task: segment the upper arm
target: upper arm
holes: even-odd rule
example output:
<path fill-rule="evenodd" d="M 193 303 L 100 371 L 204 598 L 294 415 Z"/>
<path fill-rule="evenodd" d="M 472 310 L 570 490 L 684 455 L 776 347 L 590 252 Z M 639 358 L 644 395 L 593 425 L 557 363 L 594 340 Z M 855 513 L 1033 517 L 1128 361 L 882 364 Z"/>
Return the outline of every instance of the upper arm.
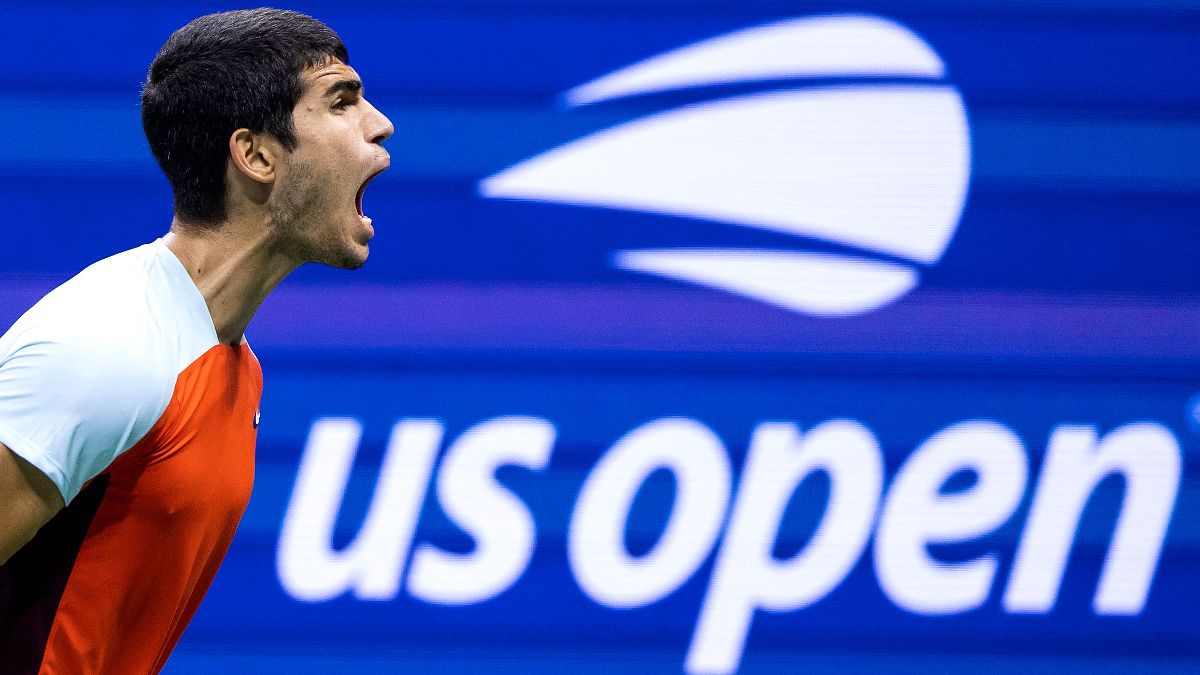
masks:
<path fill-rule="evenodd" d="M 149 431 L 170 400 L 171 388 L 147 351 L 118 343 L 111 333 L 96 335 L 74 330 L 56 329 L 36 328 L 8 338 L 9 349 L 0 349 L 0 443 L 7 445 L 9 455 L 16 455 L 55 485 L 62 501 L 69 504 L 87 481 L 104 471 L 118 455 L 129 449 Z"/>
<path fill-rule="evenodd" d="M 0 337 L 0 558 L 9 556 L 57 511 L 73 500 L 85 483 L 109 467 L 114 459 L 146 435 L 168 405 L 177 373 L 169 347 L 174 343 L 160 338 L 158 320 L 143 304 L 129 301 L 130 294 L 139 288 L 108 268 L 85 277 L 81 276 L 50 293 Z"/>
<path fill-rule="evenodd" d="M 0 442 L 0 565 L 4 564 L 14 553 L 27 543 L 46 522 L 65 505 L 58 488 L 48 476 Z"/>

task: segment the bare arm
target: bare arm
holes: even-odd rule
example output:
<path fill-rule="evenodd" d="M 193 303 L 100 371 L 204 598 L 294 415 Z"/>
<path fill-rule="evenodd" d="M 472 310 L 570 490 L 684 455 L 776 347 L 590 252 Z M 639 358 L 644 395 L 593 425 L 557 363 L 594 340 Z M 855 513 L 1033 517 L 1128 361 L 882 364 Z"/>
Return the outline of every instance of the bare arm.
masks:
<path fill-rule="evenodd" d="M 0 565 L 4 563 L 33 537 L 40 528 L 64 506 L 63 498 L 54 483 L 41 471 L 0 443 Z"/>

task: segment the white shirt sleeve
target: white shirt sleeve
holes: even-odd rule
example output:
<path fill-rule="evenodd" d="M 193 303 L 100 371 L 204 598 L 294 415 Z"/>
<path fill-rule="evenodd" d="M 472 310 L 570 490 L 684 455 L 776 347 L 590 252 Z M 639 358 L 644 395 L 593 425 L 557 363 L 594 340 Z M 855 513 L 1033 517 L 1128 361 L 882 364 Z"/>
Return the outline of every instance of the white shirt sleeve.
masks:
<path fill-rule="evenodd" d="M 36 307 L 0 339 L 0 442 L 43 472 L 55 483 L 67 504 L 78 494 L 83 484 L 107 468 L 117 456 L 137 443 L 152 427 L 169 403 L 171 383 L 164 392 L 162 378 L 155 373 L 154 358 L 135 344 L 121 343 L 106 326 L 79 321 L 80 317 L 63 316 L 63 311 L 48 313 Z M 37 320 L 50 314 L 59 321 Z M 91 326 L 87 332 L 80 328 L 80 323 Z"/>

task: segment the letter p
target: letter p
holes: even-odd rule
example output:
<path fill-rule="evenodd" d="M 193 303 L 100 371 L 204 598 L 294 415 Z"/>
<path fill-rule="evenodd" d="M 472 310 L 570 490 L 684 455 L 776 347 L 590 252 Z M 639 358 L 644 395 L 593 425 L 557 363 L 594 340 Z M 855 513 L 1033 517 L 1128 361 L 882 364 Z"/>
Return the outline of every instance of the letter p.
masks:
<path fill-rule="evenodd" d="M 801 608 L 819 600 L 844 579 L 861 555 L 870 533 L 882 487 L 882 461 L 877 441 L 865 427 L 851 420 L 833 420 L 820 424 L 803 437 L 793 423 L 762 423 L 753 435 L 725 539 L 722 543 L 685 665 L 690 673 L 729 673 L 738 668 L 754 611 L 759 608 L 780 612 Z M 772 554 L 782 516 L 798 485 L 813 471 L 825 471 L 830 479 L 830 498 L 816 531 L 805 548 L 789 560 L 779 561 Z"/>

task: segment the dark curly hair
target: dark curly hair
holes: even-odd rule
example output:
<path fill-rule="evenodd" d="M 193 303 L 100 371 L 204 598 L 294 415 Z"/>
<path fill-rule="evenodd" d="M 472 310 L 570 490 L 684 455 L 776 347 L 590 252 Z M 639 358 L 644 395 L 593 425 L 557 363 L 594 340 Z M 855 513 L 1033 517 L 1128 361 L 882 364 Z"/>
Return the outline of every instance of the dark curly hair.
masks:
<path fill-rule="evenodd" d="M 226 217 L 226 192 L 225 177 L 229 137 L 239 128 L 268 133 L 290 151 L 296 144 L 292 119 L 293 110 L 302 95 L 301 72 L 337 60 L 349 64 L 347 49 L 337 34 L 321 22 L 297 12 L 262 8 L 218 13 L 197 18 L 170 35 L 152 63 L 141 95 L 141 113 L 144 130 L 153 154 L 172 186 L 176 215 L 189 224 L 213 226 Z"/>

